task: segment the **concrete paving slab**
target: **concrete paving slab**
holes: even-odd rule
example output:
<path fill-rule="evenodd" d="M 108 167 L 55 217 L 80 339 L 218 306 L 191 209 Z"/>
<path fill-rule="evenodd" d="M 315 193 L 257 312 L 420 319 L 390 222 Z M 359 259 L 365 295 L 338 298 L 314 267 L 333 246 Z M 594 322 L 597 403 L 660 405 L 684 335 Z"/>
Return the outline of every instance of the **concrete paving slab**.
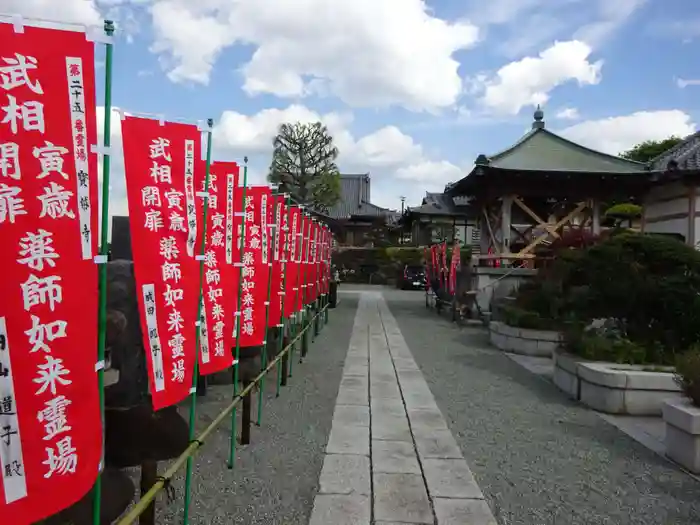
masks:
<path fill-rule="evenodd" d="M 371 398 L 371 410 L 372 418 L 378 418 L 386 415 L 405 416 L 406 412 L 402 399 L 390 398 Z"/>
<path fill-rule="evenodd" d="M 399 388 L 398 384 L 395 380 L 393 383 L 389 382 L 380 382 L 372 381 L 370 388 L 370 394 L 371 398 L 386 398 L 401 399 L 401 392 Z"/>
<path fill-rule="evenodd" d="M 354 405 L 369 406 L 369 394 L 366 387 L 360 386 L 354 386 L 350 387 L 341 385 L 338 392 L 337 403 L 345 405 Z"/>
<path fill-rule="evenodd" d="M 487 503 L 483 500 L 454 499 L 436 498 L 433 501 L 438 525 L 499 525 L 493 516 Z"/>
<path fill-rule="evenodd" d="M 373 470 L 376 473 L 400 473 L 421 474 L 421 469 L 418 462 L 414 446 L 412 442 L 398 441 L 385 441 L 373 439 L 371 443 L 371 451 Z"/>
<path fill-rule="evenodd" d="M 336 405 L 333 420 L 333 425 L 346 426 L 356 426 L 369 427 L 370 423 L 369 407 L 356 405 Z"/>
<path fill-rule="evenodd" d="M 409 427 L 408 420 L 405 415 L 394 415 L 394 413 L 382 414 L 377 415 L 373 415 L 371 423 L 372 439 L 381 440 L 387 440 L 413 442 L 413 437 Z"/>
<path fill-rule="evenodd" d="M 414 433 L 414 437 L 417 449 L 422 461 L 429 458 L 438 459 L 462 459 L 463 455 L 454 438 L 449 430 L 436 430 L 429 434 L 420 436 Z"/>
<path fill-rule="evenodd" d="M 483 499 L 483 495 L 476 482 L 465 460 L 463 459 L 422 459 L 424 473 L 431 498 L 434 497 Z"/>
<path fill-rule="evenodd" d="M 447 430 L 448 428 L 443 416 L 439 410 L 435 409 L 425 409 L 427 408 L 418 409 L 408 408 L 407 412 L 414 434 L 424 436 L 430 436 L 435 430 Z"/>
<path fill-rule="evenodd" d="M 370 497 L 356 494 L 354 495 L 316 495 L 309 525 L 370 525 L 371 513 L 371 502 Z"/>
<path fill-rule="evenodd" d="M 327 454 L 325 457 L 322 470 L 320 477 L 320 488 L 319 493 L 324 494 L 350 494 L 371 495 L 371 477 L 370 460 L 368 456 L 337 454 Z"/>
<path fill-rule="evenodd" d="M 326 454 L 348 454 L 369 455 L 370 450 L 369 441 L 369 428 L 357 426 L 339 426 L 333 425 L 330 434 L 326 450 Z"/>
<path fill-rule="evenodd" d="M 423 480 L 422 476 L 415 474 L 394 474 L 374 473 L 374 519 L 380 521 L 395 521 L 411 523 L 430 523 L 433 519 L 433 513 Z"/>
<path fill-rule="evenodd" d="M 343 375 L 346 376 L 351 376 L 351 375 L 368 377 L 369 371 L 369 367 L 365 365 L 352 364 L 354 365 L 346 365 L 343 370 Z"/>

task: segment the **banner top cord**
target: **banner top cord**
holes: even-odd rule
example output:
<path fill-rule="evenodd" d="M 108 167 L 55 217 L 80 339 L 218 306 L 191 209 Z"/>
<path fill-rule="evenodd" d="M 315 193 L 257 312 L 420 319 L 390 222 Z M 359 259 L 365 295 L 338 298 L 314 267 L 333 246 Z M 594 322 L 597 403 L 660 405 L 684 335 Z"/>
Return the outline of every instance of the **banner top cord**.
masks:
<path fill-rule="evenodd" d="M 86 24 L 74 22 L 69 22 L 38 18 L 25 17 L 22 15 L 14 13 L 0 13 L 0 23 L 8 23 L 13 25 L 15 33 L 24 33 L 24 27 L 30 27 L 44 29 L 52 29 L 79 32 L 84 32 L 88 41 L 110 44 L 113 44 L 113 38 L 105 33 L 104 24 Z"/>

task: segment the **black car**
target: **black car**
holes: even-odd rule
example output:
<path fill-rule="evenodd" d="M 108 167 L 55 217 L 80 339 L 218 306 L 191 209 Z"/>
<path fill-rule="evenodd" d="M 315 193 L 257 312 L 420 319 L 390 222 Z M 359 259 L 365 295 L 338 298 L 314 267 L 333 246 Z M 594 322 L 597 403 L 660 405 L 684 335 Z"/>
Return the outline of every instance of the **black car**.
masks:
<path fill-rule="evenodd" d="M 397 287 L 403 290 L 410 289 L 424 289 L 426 285 L 426 279 L 424 267 L 416 265 L 406 265 L 404 268 L 402 273 L 397 280 Z"/>

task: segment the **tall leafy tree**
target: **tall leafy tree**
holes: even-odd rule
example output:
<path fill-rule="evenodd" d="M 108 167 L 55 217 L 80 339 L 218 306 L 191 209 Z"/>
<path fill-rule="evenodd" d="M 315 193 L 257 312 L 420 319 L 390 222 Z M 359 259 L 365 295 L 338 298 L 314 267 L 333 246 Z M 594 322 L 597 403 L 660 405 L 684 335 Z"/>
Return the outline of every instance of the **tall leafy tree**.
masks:
<path fill-rule="evenodd" d="M 627 159 L 646 163 L 684 140 L 676 136 L 672 136 L 666 139 L 658 141 L 652 140 L 645 141 L 635 146 L 631 149 L 622 153 L 620 156 Z"/>
<path fill-rule="evenodd" d="M 298 123 L 282 123 L 273 142 L 274 148 L 268 178 L 271 182 L 279 185 L 280 189 L 291 194 L 294 199 L 319 211 L 325 212 L 340 200 L 340 175 L 335 161 L 338 155 L 338 149 L 334 146 L 332 137 L 325 126 L 320 123 Z"/>

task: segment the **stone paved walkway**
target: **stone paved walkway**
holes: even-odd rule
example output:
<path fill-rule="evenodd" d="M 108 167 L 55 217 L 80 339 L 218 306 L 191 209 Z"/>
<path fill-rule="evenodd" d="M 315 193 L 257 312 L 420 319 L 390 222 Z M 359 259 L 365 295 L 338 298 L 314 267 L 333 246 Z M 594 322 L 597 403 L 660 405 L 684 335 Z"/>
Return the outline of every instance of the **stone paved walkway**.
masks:
<path fill-rule="evenodd" d="M 338 395 L 332 425 L 320 478 L 320 489 L 315 499 L 310 525 L 393 525 L 409 524 L 470 525 L 496 525 L 491 512 L 413 357 L 397 323 L 380 293 L 362 292 L 356 315 Z"/>

